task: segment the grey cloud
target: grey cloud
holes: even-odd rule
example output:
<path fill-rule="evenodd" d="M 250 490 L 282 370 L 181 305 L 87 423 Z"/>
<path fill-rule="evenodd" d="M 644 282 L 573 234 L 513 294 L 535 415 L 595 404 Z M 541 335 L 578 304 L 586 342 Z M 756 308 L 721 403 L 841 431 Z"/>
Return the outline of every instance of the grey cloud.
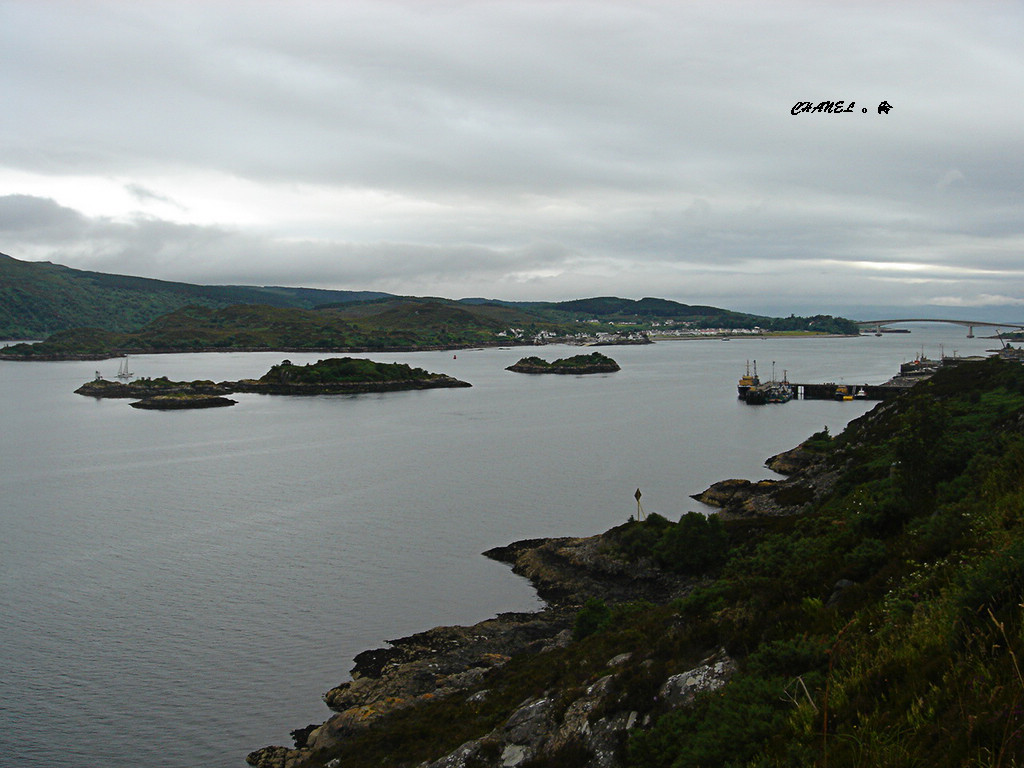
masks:
<path fill-rule="evenodd" d="M 86 218 L 78 212 L 60 205 L 54 200 L 25 195 L 0 195 L 0 231 L 11 240 L 25 240 L 30 242 L 39 239 L 50 241 L 60 241 L 80 236 L 89 227 Z"/>
<path fill-rule="evenodd" d="M 184 207 L 169 197 L 149 189 L 142 184 L 134 183 L 125 184 L 125 189 L 132 197 L 141 202 L 148 202 L 150 201 L 168 204 L 180 210 L 184 209 Z"/>
<path fill-rule="evenodd" d="M 335 224 L 328 218 L 292 228 L 268 218 L 259 228 L 174 224 L 151 217 L 85 219 L 69 209 L 53 212 L 51 241 L 79 260 L 99 259 L 177 279 L 299 282 L 422 293 L 507 287 L 532 296 L 630 290 L 711 301 L 771 290 L 782 304 L 801 293 L 832 301 L 846 292 L 893 303 L 946 295 L 900 271 L 906 263 L 926 266 L 937 285 L 959 274 L 975 297 L 1024 294 L 1018 269 L 1024 206 L 1018 145 L 1024 110 L 1014 95 L 1024 88 L 1024 56 L 1016 39 L 1024 8 L 1008 3 L 879 4 L 602 2 L 417 2 L 132 4 L 17 0 L 4 5 L 0 41 L 11 56 L 0 94 L 13 107 L 0 115 L 0 167 L 41 174 L 118 176 L 142 208 L 187 221 L 195 206 L 149 179 L 179 173 L 210 173 L 277 185 L 306 184 L 390 196 L 418 204 Z M 856 100 L 856 113 L 790 115 L 796 100 Z M 16 237 L 38 249 L 48 225 L 41 223 Z M 882 98 L 894 105 L 890 115 L 874 114 Z"/>
<path fill-rule="evenodd" d="M 747 10 L 742 16 L 699 6 L 709 18 L 670 6 L 543 4 L 468 4 L 431 9 L 421 4 L 351 4 L 315 7 L 323 21 L 312 35 L 307 15 L 271 5 L 245 19 L 214 3 L 214 17 L 197 16 L 195 28 L 171 25 L 152 49 L 134 41 L 167 24 L 154 10 L 108 12 L 96 27 L 97 6 L 56 4 L 81 30 L 55 58 L 52 51 L 21 49 L 49 86 L 72 69 L 88 79 L 70 104 L 83 114 L 106 113 L 107 121 L 81 124 L 98 154 L 110 138 L 151 161 L 161 161 L 161 145 L 187 162 L 218 164 L 240 174 L 347 179 L 355 183 L 416 188 L 437 179 L 469 189 L 524 187 L 558 189 L 581 183 L 611 186 L 666 183 L 665 171 L 709 154 L 734 153 L 731 163 L 755 158 L 772 132 L 757 129 L 750 107 L 776 109 L 782 122 L 789 102 L 806 94 L 783 91 L 772 79 L 806 56 L 820 65 L 807 74 L 808 90 L 817 90 L 815 80 L 849 80 L 852 64 L 870 66 L 875 80 L 892 79 L 893 69 L 884 65 L 904 46 L 929 42 L 913 29 L 891 29 L 863 17 L 840 33 L 835 16 L 799 6 L 801 17 Z M 32 93 L 50 113 L 70 92 L 58 86 Z M 713 34 L 714 25 L 733 22 L 740 34 Z M 781 101 L 765 102 L 764 88 Z M 828 135 L 820 122 L 810 130 Z M 96 57 L 99 45 L 112 51 Z"/>

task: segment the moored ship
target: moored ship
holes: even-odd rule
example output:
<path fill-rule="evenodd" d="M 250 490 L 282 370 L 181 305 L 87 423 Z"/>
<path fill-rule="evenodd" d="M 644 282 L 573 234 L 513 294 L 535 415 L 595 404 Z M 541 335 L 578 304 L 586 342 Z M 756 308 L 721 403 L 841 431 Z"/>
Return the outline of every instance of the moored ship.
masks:
<path fill-rule="evenodd" d="M 751 389 L 760 385 L 760 381 L 757 374 L 756 359 L 753 364 L 753 375 L 751 371 L 750 361 L 747 361 L 746 373 L 738 379 L 738 397 L 741 399 L 746 399 Z"/>
<path fill-rule="evenodd" d="M 743 397 L 747 404 L 756 405 L 771 403 L 786 403 L 794 397 L 794 388 L 788 381 L 788 372 L 784 372 L 783 380 L 779 381 L 774 378 L 774 362 L 772 380 L 763 384 L 759 382 L 750 386 Z"/>

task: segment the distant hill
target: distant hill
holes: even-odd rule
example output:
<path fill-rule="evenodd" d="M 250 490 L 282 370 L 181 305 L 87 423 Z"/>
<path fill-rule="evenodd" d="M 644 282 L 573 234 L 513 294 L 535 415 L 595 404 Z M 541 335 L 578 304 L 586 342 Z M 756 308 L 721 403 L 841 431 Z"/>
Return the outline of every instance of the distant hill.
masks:
<path fill-rule="evenodd" d="M 617 297 L 597 297 L 552 303 L 535 303 L 527 305 L 534 310 L 547 310 L 551 318 L 596 320 L 605 323 L 630 323 L 676 327 L 734 329 L 756 327 L 769 332 L 801 331 L 806 332 L 856 335 L 860 331 L 854 321 L 829 315 L 818 315 L 807 317 L 793 315 L 783 318 L 761 316 L 704 305 L 689 305 L 666 299 L 648 297 L 638 300 L 625 299 Z"/>
<path fill-rule="evenodd" d="M 80 270 L 46 262 L 25 262 L 0 253 L 0 338 L 15 339 L 44 338 L 55 332 L 80 327 L 90 327 L 119 332 L 133 331 L 162 315 L 188 305 L 198 305 L 216 308 L 240 304 L 261 304 L 278 307 L 312 308 L 322 304 L 332 304 L 386 297 L 383 292 L 323 290 L 303 288 L 237 286 L 207 286 Z"/>
<path fill-rule="evenodd" d="M 339 351 L 456 347 L 480 344 L 599 340 L 605 343 L 647 331 L 688 333 L 706 328 L 851 334 L 859 333 L 853 322 L 829 316 L 775 318 L 752 315 L 704 305 L 693 306 L 659 298 L 630 299 L 602 297 L 559 302 L 515 302 L 474 298 L 461 300 L 426 297 L 402 297 L 379 292 L 276 287 L 198 285 L 79 270 L 49 263 L 23 262 L 0 253 L 0 339 L 47 339 L 32 349 L 8 349 L 4 355 L 42 359 L 158 351 L 217 349 L 313 349 Z"/>
<path fill-rule="evenodd" d="M 552 324 L 524 311 L 488 305 L 470 306 L 443 299 L 394 298 L 308 309 L 270 306 L 262 304 L 237 304 L 227 307 L 185 306 L 160 316 L 135 331 L 121 332 L 92 328 L 74 328 L 56 332 L 40 343 L 6 346 L 1 355 L 6 359 L 100 359 L 121 354 L 242 350 L 329 351 L 405 351 L 505 343 L 531 343 L 538 333 L 550 334 L 545 339 L 577 331 L 579 326 Z M 514 338 L 510 328 L 522 328 L 522 337 Z"/>
<path fill-rule="evenodd" d="M 645 298 L 637 300 L 614 297 L 597 297 L 554 302 L 528 302 L 478 298 L 461 298 L 462 303 L 477 305 L 482 304 L 493 304 L 524 309 L 543 310 L 562 313 L 578 318 L 608 319 L 659 318 L 676 318 L 728 316 L 748 320 L 757 316 L 709 306 L 684 304 L 672 300 L 656 298 Z"/>
<path fill-rule="evenodd" d="M 560 302 L 548 305 L 555 309 L 593 315 L 598 317 L 633 316 L 675 318 L 691 316 L 704 316 L 727 315 L 748 318 L 752 316 L 708 306 L 692 306 L 669 300 L 649 297 L 638 300 L 623 299 L 616 297 L 598 297 Z"/>

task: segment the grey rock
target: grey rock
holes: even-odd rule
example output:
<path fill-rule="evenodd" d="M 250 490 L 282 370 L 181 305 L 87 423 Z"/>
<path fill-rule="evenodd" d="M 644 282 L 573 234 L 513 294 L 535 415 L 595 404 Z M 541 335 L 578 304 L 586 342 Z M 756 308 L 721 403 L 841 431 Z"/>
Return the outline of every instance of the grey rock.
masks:
<path fill-rule="evenodd" d="M 723 652 L 719 653 L 686 672 L 669 677 L 659 691 L 659 696 L 669 707 L 676 708 L 690 705 L 699 693 L 720 689 L 735 672 L 737 667 L 736 662 Z"/>
<path fill-rule="evenodd" d="M 526 745 L 510 744 L 503 749 L 501 756 L 501 766 L 504 768 L 514 768 L 524 762 L 532 756 L 532 751 Z"/>

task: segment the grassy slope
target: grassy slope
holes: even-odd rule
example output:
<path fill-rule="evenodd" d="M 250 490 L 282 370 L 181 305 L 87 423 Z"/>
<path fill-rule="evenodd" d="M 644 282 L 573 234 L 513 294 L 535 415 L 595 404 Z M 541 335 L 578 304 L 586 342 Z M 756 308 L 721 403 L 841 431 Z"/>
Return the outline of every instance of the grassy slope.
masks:
<path fill-rule="evenodd" d="M 243 349 L 375 350 L 445 347 L 500 342 L 497 333 L 511 324 L 534 324 L 532 315 L 503 308 L 471 307 L 441 300 L 403 299 L 317 310 L 274 307 L 252 304 L 215 308 L 189 305 L 159 317 L 133 333 L 118 333 L 93 329 L 76 329 L 58 332 L 40 344 L 11 346 L 4 353 L 22 355 L 27 359 L 80 354 L 98 356 L 125 353 Z M 547 323 L 540 327 L 556 328 Z"/>
<path fill-rule="evenodd" d="M 605 661 L 623 651 L 634 654 L 615 681 L 604 709 L 651 715 L 651 726 L 634 730 L 626 748 L 627 764 L 639 768 L 739 766 L 1021 766 L 1024 755 L 1024 628 L 1024 367 L 992 360 L 947 370 L 895 401 L 879 405 L 836 438 L 820 433 L 808 444 L 838 476 L 832 492 L 795 516 L 726 523 L 724 544 L 718 531 L 696 529 L 700 547 L 720 547 L 716 562 L 687 600 L 668 605 L 616 607 L 596 632 L 559 650 L 537 656 L 525 655 L 492 672 L 482 685 L 491 691 L 481 704 L 463 695 L 397 713 L 356 738 L 339 757 L 342 766 L 405 766 L 438 756 L 500 724 L 510 711 L 529 696 L 555 696 L 566 703 L 608 671 Z M 720 646 L 740 661 L 741 671 L 722 691 L 703 697 L 692 710 L 662 711 L 655 695 L 661 683 Z M 608 535 L 638 556 L 647 553 L 671 567 L 671 553 L 693 551 L 678 533 L 686 526 L 644 521 L 621 527 Z M 587 765 L 589 755 L 564 754 L 531 762 L 531 767 Z M 837 600 L 829 600 L 841 578 L 852 582 Z"/>
<path fill-rule="evenodd" d="M 682 619 L 744 659 L 744 672 L 718 697 L 710 697 L 693 713 L 667 713 L 652 730 L 633 739 L 631 757 L 636 766 L 792 765 L 867 766 L 896 765 L 961 766 L 1011 765 L 1024 754 L 1024 680 L 1017 665 L 1023 650 L 1021 599 L 1024 586 L 1024 368 L 992 361 L 945 371 L 894 404 L 876 409 L 835 439 L 818 438 L 818 448 L 842 474 L 833 494 L 816 508 L 775 524 L 779 529 L 741 542 L 716 578 L 679 607 Z M 854 582 L 832 605 L 828 600 L 840 578 Z"/>
<path fill-rule="evenodd" d="M 23 262 L 0 253 L 0 338 L 44 338 L 57 331 L 85 327 L 124 332 L 137 329 L 160 316 L 190 304 L 219 307 L 245 303 L 255 303 L 283 307 L 311 308 L 320 304 L 371 298 L 383 295 L 366 292 L 328 291 L 296 288 L 233 286 L 204 286 L 79 270 L 49 263 Z"/>
<path fill-rule="evenodd" d="M 768 330 L 809 330 L 819 332 L 856 333 L 856 328 L 843 320 L 826 316 L 810 318 L 764 318 L 712 307 L 687 305 L 665 299 L 647 298 L 638 300 L 604 297 L 564 302 L 516 303 L 473 299 L 460 302 L 443 299 L 397 297 L 375 292 L 336 291 L 285 287 L 205 286 L 78 270 L 49 263 L 25 262 L 0 254 L 0 338 L 45 338 L 56 332 L 91 327 L 108 332 L 132 332 L 190 304 L 221 309 L 240 304 L 257 304 L 282 308 L 327 309 L 348 320 L 376 318 L 375 325 L 385 331 L 414 329 L 420 320 L 433 324 L 434 337 L 449 336 L 448 343 L 472 343 L 478 330 L 518 327 L 530 333 L 557 325 L 566 328 L 581 321 L 598 320 L 602 325 L 587 325 L 588 330 L 614 330 L 615 323 L 640 324 L 670 320 L 697 326 L 734 328 L 758 325 Z M 287 347 L 307 346 L 307 342 L 290 339 L 282 343 Z"/>
<path fill-rule="evenodd" d="M 350 383 L 374 382 L 437 378 L 439 374 L 433 374 L 421 368 L 414 368 L 402 363 L 379 363 L 368 359 L 347 358 L 331 358 L 302 366 L 294 365 L 287 361 L 274 366 L 258 380 L 262 382 L 301 384 Z"/>

